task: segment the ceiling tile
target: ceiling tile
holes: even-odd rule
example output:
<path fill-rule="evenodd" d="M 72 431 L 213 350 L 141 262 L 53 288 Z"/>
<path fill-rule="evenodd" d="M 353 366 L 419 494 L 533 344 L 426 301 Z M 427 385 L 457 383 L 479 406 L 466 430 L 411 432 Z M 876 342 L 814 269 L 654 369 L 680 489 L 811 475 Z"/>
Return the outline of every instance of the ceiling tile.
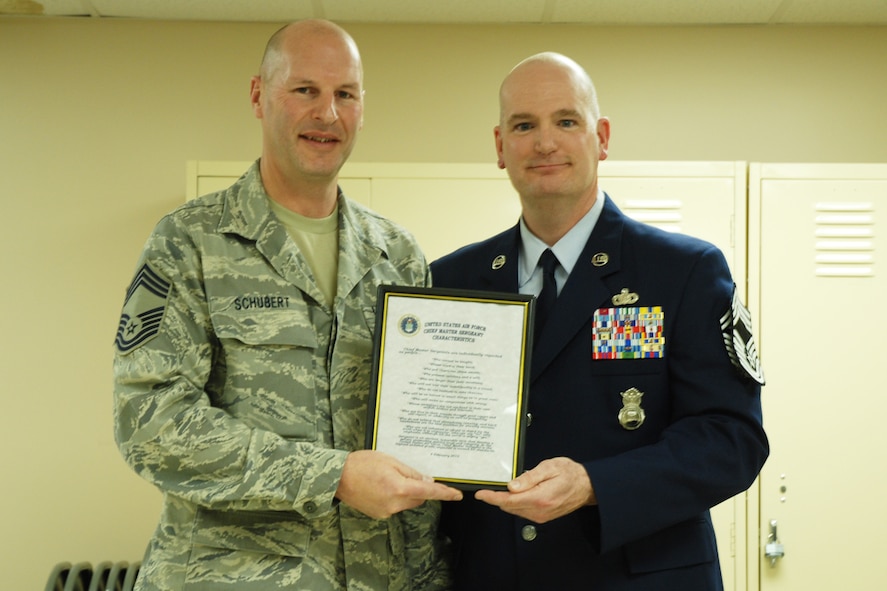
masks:
<path fill-rule="evenodd" d="M 305 18 L 320 17 L 342 22 L 393 23 L 562 23 L 637 25 L 801 24 L 887 24 L 887 0 L 261 0 L 0 0 L 0 14 L 64 16 L 120 17 L 152 19 L 260 22 L 283 22 Z"/>
<path fill-rule="evenodd" d="M 592 2 L 585 0 L 556 0 L 551 20 L 553 22 L 581 22 L 591 24 L 736 24 L 766 23 L 784 0 L 668 0 L 635 0 L 628 2 L 621 0 L 596 0 Z"/>
<path fill-rule="evenodd" d="M 94 16 L 85 8 L 80 0 L 51 0 L 47 2 L 42 2 L 34 0 L 0 0 L 0 15 L 33 15 L 56 16 Z"/>
<path fill-rule="evenodd" d="M 260 22 L 269 21 L 285 21 L 316 17 L 315 5 L 319 2 L 283 0 L 265 0 L 258 2 L 249 0 L 88 0 L 102 16 L 159 19 Z"/>
<path fill-rule="evenodd" d="M 546 0 L 386 0 L 382 2 L 372 2 L 357 0 L 322 0 L 323 9 L 327 18 L 344 22 L 354 22 L 429 23 L 537 23 L 542 21 Z"/>
<path fill-rule="evenodd" d="M 792 2 L 787 2 L 784 9 L 774 22 L 784 24 L 887 24 L 887 0 L 796 0 Z"/>

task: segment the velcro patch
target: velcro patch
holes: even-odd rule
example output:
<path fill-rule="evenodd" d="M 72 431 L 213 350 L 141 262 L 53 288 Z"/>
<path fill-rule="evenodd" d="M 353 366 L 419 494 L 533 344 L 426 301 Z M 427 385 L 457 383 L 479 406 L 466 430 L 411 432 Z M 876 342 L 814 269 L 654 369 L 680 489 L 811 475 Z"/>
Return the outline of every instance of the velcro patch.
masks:
<path fill-rule="evenodd" d="M 158 334 L 171 290 L 171 284 L 146 263 L 138 271 L 128 289 L 119 324 L 115 342 L 118 352 L 127 353 L 149 341 Z"/>
<path fill-rule="evenodd" d="M 720 323 L 727 352 L 733 365 L 745 375 L 762 385 L 765 383 L 762 366 L 758 357 L 756 342 L 752 333 L 751 313 L 742 303 L 734 286 L 734 292 L 731 306 L 720 319 Z"/>

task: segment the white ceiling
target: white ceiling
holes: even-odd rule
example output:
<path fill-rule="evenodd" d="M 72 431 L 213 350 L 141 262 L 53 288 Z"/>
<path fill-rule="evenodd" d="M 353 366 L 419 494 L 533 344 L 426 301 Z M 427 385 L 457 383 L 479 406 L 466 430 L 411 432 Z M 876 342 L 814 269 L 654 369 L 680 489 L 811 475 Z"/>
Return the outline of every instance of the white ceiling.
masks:
<path fill-rule="evenodd" d="M 887 0 L 0 0 L 0 15 L 75 17 L 258 22 L 283 22 L 305 18 L 325 18 L 339 22 L 372 23 L 573 23 L 608 25 L 742 25 L 887 24 Z"/>

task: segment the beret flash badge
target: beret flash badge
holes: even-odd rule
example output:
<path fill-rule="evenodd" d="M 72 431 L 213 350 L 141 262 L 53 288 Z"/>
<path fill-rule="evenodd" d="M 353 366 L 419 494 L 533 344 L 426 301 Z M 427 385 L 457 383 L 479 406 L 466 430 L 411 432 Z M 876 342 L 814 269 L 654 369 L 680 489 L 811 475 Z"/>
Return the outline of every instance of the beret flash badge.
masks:
<path fill-rule="evenodd" d="M 169 282 L 153 270 L 148 264 L 144 264 L 138 271 L 127 291 L 122 313 L 119 323 L 115 344 L 119 352 L 126 353 L 150 340 L 158 334 L 160 326 L 166 307 L 171 286 Z"/>
<path fill-rule="evenodd" d="M 720 323 L 727 352 L 733 365 L 745 375 L 762 385 L 765 383 L 762 367 L 758 357 L 756 342 L 752 333 L 751 315 L 749 311 L 742 303 L 734 286 L 733 298 L 731 306 L 720 319 Z"/>

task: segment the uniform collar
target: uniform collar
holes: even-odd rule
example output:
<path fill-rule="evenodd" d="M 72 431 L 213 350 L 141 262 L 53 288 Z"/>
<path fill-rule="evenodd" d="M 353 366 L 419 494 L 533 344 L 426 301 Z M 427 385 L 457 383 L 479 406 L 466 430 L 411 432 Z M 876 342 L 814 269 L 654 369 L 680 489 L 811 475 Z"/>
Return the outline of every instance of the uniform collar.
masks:
<path fill-rule="evenodd" d="M 573 270 L 599 218 L 604 206 L 605 194 L 599 189 L 594 205 L 556 244 L 550 247 L 568 276 Z M 540 239 L 531 232 L 521 216 L 519 224 L 520 236 L 518 279 L 519 289 L 524 293 L 524 288 L 534 275 L 540 255 L 549 247 Z"/>
<path fill-rule="evenodd" d="M 270 201 L 261 179 L 258 159 L 234 184 L 225 191 L 223 213 L 219 222 L 218 230 L 223 233 L 233 233 L 255 242 L 257 248 L 280 274 L 301 289 L 314 297 L 316 289 L 306 278 L 309 274 L 307 262 L 289 238 L 285 228 L 271 210 Z M 360 205 L 346 198 L 339 188 L 338 199 L 338 210 L 339 252 L 349 254 L 339 257 L 338 294 L 348 293 L 380 259 L 388 257 L 386 235 L 371 221 L 376 217 Z"/>

